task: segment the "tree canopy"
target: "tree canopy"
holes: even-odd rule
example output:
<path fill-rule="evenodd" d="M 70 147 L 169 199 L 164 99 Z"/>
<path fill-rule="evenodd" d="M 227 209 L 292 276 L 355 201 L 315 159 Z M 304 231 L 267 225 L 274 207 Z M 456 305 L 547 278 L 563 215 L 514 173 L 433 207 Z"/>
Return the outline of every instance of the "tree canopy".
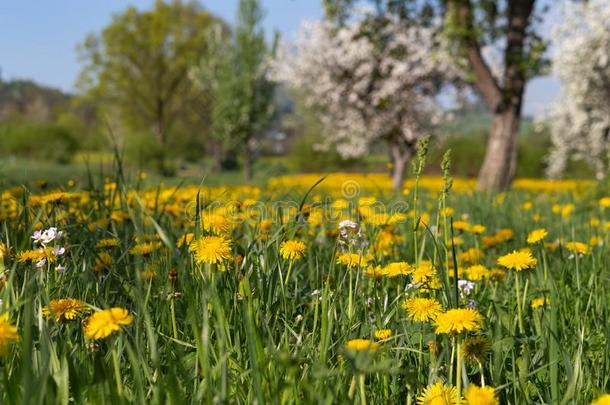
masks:
<path fill-rule="evenodd" d="M 101 102 L 109 116 L 115 113 L 124 121 L 135 127 L 149 129 L 161 145 L 165 144 L 175 125 L 180 120 L 188 119 L 187 115 L 193 113 L 193 105 L 197 105 L 200 94 L 194 90 L 188 74 L 193 62 L 204 57 L 208 50 L 206 34 L 211 24 L 220 24 L 219 20 L 204 10 L 195 2 L 184 3 L 178 0 L 169 3 L 158 0 L 152 9 L 142 12 L 132 6 L 122 13 L 115 15 L 111 23 L 101 33 L 89 35 L 80 48 L 82 58 L 86 64 L 81 75 L 80 86 Z"/>

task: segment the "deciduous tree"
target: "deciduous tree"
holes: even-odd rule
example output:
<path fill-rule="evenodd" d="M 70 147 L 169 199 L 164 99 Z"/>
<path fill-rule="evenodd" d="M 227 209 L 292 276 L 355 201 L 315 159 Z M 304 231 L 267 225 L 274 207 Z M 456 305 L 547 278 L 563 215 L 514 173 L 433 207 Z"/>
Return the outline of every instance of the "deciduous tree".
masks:
<path fill-rule="evenodd" d="M 417 140 L 426 134 L 442 115 L 435 98 L 443 83 L 443 78 L 451 75 L 450 63 L 443 56 L 434 28 L 407 23 L 394 15 L 365 12 L 338 27 L 331 22 L 323 21 L 306 23 L 292 48 L 284 48 L 275 66 L 275 77 L 289 85 L 306 91 L 310 103 L 320 107 L 326 132 L 320 148 L 327 149 L 333 146 L 345 159 L 366 155 L 373 144 L 380 141 L 386 142 L 390 150 L 393 167 L 393 185 L 395 189 L 401 189 L 407 163 L 414 152 Z"/>
<path fill-rule="evenodd" d="M 174 126 L 185 114 L 192 113 L 191 106 L 199 95 L 194 89 L 187 73 L 194 63 L 206 55 L 208 48 L 205 35 L 211 25 L 220 23 L 217 19 L 203 9 L 195 2 L 186 3 L 176 0 L 169 3 L 158 0 L 151 10 L 141 11 L 131 6 L 123 12 L 114 16 L 112 22 L 98 34 L 90 34 L 80 47 L 81 57 L 85 64 L 78 84 L 91 96 L 107 107 L 105 111 L 116 111 L 122 122 L 132 127 L 149 129 L 161 146 L 165 147 Z"/>
<path fill-rule="evenodd" d="M 607 176 L 610 170 L 610 4 L 604 0 L 592 0 L 587 3 L 574 4 L 567 8 L 562 23 L 554 29 L 553 39 L 555 46 L 552 62 L 554 75 L 561 81 L 561 92 L 552 105 L 546 119 L 551 129 L 552 148 L 548 158 L 547 174 L 555 178 L 563 173 L 569 160 L 573 158 L 582 160 L 589 164 L 599 179 Z"/>
<path fill-rule="evenodd" d="M 536 31 L 545 9 L 541 1 L 529 0 L 371 0 L 376 9 L 384 9 L 406 20 L 417 20 L 428 23 L 438 17 L 444 18 L 446 37 L 452 40 L 455 60 L 464 69 L 473 85 L 485 102 L 492 116 L 492 122 L 484 160 L 478 176 L 478 184 L 480 189 L 500 189 L 509 186 L 515 175 L 517 158 L 517 137 L 522 115 L 523 96 L 527 81 L 541 72 L 546 63 L 544 56 L 546 43 Z M 350 12 L 354 7 L 356 0 L 324 0 L 328 16 L 341 21 L 349 21 Z M 484 52 L 485 48 L 495 50 L 489 54 L 499 55 L 497 69 L 492 69 L 491 62 Z"/>
<path fill-rule="evenodd" d="M 267 129 L 273 117 L 274 110 L 273 105 L 275 85 L 270 79 L 268 73 L 273 53 L 273 47 L 268 46 L 261 25 L 263 15 L 259 0 L 240 0 L 237 25 L 233 34 L 227 35 L 218 27 L 210 32 L 209 43 L 214 47 L 209 57 L 203 58 L 200 65 L 191 71 L 191 75 L 211 100 L 211 121 L 213 136 L 220 140 L 227 151 L 237 151 L 241 156 L 245 178 L 249 180 L 252 176 L 253 147 L 251 142 Z"/>

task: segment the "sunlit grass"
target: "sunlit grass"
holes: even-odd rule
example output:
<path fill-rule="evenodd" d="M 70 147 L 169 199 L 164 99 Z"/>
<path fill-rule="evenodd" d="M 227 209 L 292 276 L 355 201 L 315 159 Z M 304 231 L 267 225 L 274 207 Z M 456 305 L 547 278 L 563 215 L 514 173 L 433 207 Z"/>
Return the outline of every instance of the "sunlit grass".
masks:
<path fill-rule="evenodd" d="M 91 184 L 32 193 L 19 187 L 3 190 L 0 212 L 0 297 L 7 324 L 14 325 L 21 339 L 16 342 L 0 324 L 0 348 L 6 349 L 0 360 L 0 396 L 6 403 L 71 402 L 201 403 L 205 402 L 274 403 L 413 403 L 440 389 L 474 396 L 473 386 L 493 387 L 500 403 L 588 403 L 609 390 L 610 378 L 608 245 L 610 224 L 608 189 L 596 184 L 529 182 L 519 189 L 496 195 L 473 192 L 471 181 L 454 180 L 454 189 L 444 196 L 442 178 L 422 178 L 398 194 L 358 174 L 330 176 L 309 191 L 319 177 L 314 175 L 275 179 L 260 187 L 157 186 L 136 177 L 124 183 L 116 172 L 109 180 L 93 173 Z M 501 256 L 527 247 L 533 256 L 516 272 L 519 255 L 497 262 Z M 423 297 L 439 304 L 433 311 L 405 301 Z M 528 245 L 528 233 L 542 227 L 549 233 Z M 85 304 L 80 307 L 54 301 L 69 298 Z M 69 318 L 56 315 L 64 308 L 75 308 Z M 587 248 L 583 255 L 571 242 L 582 242 Z M 463 308 L 436 320 L 440 311 Z M 114 317 L 98 311 L 116 308 Z M 47 235 L 33 233 L 57 227 Z"/>

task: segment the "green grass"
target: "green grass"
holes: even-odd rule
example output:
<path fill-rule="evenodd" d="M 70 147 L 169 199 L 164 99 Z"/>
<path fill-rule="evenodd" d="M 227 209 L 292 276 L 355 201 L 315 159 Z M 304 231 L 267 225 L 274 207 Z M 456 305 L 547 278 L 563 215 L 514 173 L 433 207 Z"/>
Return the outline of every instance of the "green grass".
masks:
<path fill-rule="evenodd" d="M 371 403 L 413 403 L 428 385 L 439 381 L 455 385 L 460 374 L 462 387 L 484 383 L 494 387 L 502 404 L 586 404 L 610 388 L 610 281 L 608 255 L 610 212 L 597 202 L 610 191 L 601 185 L 581 196 L 568 193 L 509 192 L 500 196 L 478 193 L 439 195 L 421 190 L 405 196 L 389 196 L 380 201 L 386 209 L 401 207 L 409 215 L 390 226 L 360 217 L 352 204 L 341 212 L 330 210 L 326 194 L 232 187 L 219 196 L 204 188 L 156 189 L 154 179 L 147 184 L 121 183 L 119 174 L 109 171 L 93 177 L 86 194 L 44 205 L 26 196 L 4 194 L 0 217 L 0 239 L 7 248 L 0 263 L 2 308 L 22 337 L 0 359 L 0 399 L 7 403 Z M 401 305 L 406 298 L 418 296 L 434 297 L 446 308 L 474 305 L 484 318 L 481 329 L 468 336 L 484 336 L 491 344 L 490 351 L 480 356 L 480 364 L 468 362 L 456 371 L 452 337 L 435 333 L 434 324 L 411 321 Z M 547 242 L 562 241 L 554 250 L 539 244 L 530 246 L 539 265 L 519 273 L 508 271 L 503 279 L 477 281 L 471 294 L 456 297 L 450 264 L 469 248 L 483 248 L 484 237 L 508 227 L 515 235 L 509 240 L 485 249 L 480 264 L 493 269 L 499 256 L 526 246 L 526 233 L 539 226 L 548 230 Z M 359 221 L 371 267 L 402 261 L 415 264 L 428 259 L 435 265 L 440 286 L 427 290 L 408 288 L 413 276 L 366 278 L 362 267 L 349 268 L 336 262 L 337 251 L 358 251 L 337 242 L 337 222 L 347 216 Z M 134 316 L 134 323 L 103 340 L 88 340 L 83 330 L 84 315 L 65 321 L 44 318 L 41 311 L 52 299 L 76 298 L 96 309 L 123 307 Z M 210 235 L 211 212 L 229 219 L 231 226 L 221 231 L 232 243 L 230 256 L 220 266 L 196 262 L 186 246 L 176 246 L 182 234 Z M 65 246 L 66 254 L 37 270 L 32 263 L 18 262 L 16 253 L 33 248 L 32 231 L 52 226 L 65 231 L 65 237 L 51 244 Z M 436 214 L 445 205 L 455 209 L 454 218 L 486 226 L 483 235 L 456 231 L 463 241 L 452 252 L 450 224 Z M 348 352 L 344 346 L 351 338 L 374 339 L 375 331 L 388 328 L 394 332 L 375 352 Z M 308 246 L 304 259 L 292 262 L 281 257 L 282 241 L 299 238 Z M 581 257 L 566 250 L 566 241 L 588 242 L 595 235 L 603 241 Z M 129 251 L 147 239 L 159 244 L 150 254 L 136 255 Z M 101 251 L 107 251 L 113 259 L 106 269 L 94 272 Z M 384 250 L 377 245 L 382 231 L 391 231 L 396 238 Z M 103 238 L 116 238 L 119 246 L 102 250 L 95 246 Z M 575 204 L 569 216 L 554 212 L 554 205 Z M 532 299 L 549 298 L 550 304 L 533 310 Z M 102 185 L 104 174 L 118 181 L 116 189 Z M 79 164 L 56 173 L 74 176 Z M 259 220 L 261 212 L 273 221 L 269 229 Z M 50 168 L 38 166 L 23 174 L 43 173 Z M 424 212 L 430 215 L 426 227 L 419 220 Z M 222 184 L 230 179 L 217 177 L 209 184 Z M 523 202 L 533 202 L 532 210 L 523 210 Z M 67 268 L 62 273 L 54 269 L 59 262 Z M 260 202 L 253 206 L 243 204 L 252 198 Z M 6 331 L 0 328 L 0 348 Z M 460 260 L 458 270 L 468 266 Z"/>

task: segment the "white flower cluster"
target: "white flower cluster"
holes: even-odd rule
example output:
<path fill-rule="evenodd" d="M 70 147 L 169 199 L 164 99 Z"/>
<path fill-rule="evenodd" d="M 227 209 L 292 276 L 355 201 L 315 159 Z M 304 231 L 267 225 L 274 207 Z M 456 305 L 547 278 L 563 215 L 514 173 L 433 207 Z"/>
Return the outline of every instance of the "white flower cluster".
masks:
<path fill-rule="evenodd" d="M 55 240 L 60 239 L 63 235 L 63 231 L 58 231 L 57 227 L 51 227 L 47 229 L 42 231 L 35 231 L 32 236 L 33 243 L 41 245 L 46 246 Z"/>
<path fill-rule="evenodd" d="M 62 238 L 64 233 L 55 227 L 51 227 L 42 231 L 35 231 L 31 237 L 35 246 L 37 246 L 39 249 L 50 248 L 52 243 Z M 66 251 L 65 247 L 57 245 L 51 247 L 50 253 L 57 258 L 64 255 Z M 36 268 L 43 268 L 47 263 L 47 259 L 43 258 L 35 264 Z M 58 264 L 55 269 L 56 271 L 61 272 L 65 271 L 65 267 L 61 264 Z"/>
<path fill-rule="evenodd" d="M 553 58 L 553 72 L 561 82 L 561 93 L 553 104 L 546 117 L 551 129 L 552 148 L 548 160 L 547 174 L 553 178 L 563 174 L 570 159 L 580 159 L 590 164 L 599 179 L 609 173 L 610 151 L 610 3 L 606 0 L 591 0 L 587 2 L 567 5 L 563 22 L 554 31 L 555 52 Z"/>
<path fill-rule="evenodd" d="M 344 250 L 363 252 L 367 248 L 369 244 L 365 234 L 361 227 L 355 222 L 351 220 L 342 220 L 338 226 L 339 231 L 338 240 L 339 246 Z"/>
<path fill-rule="evenodd" d="M 365 155 L 373 143 L 380 140 L 391 142 L 396 139 L 411 146 L 442 118 L 442 111 L 437 102 L 436 97 L 445 79 L 452 75 L 457 76 L 450 59 L 443 51 L 435 28 L 407 24 L 393 16 L 375 17 L 363 12 L 346 26 L 338 28 L 325 21 L 305 22 L 295 43 L 291 45 L 284 44 L 272 69 L 273 79 L 304 91 L 310 104 L 322 108 L 322 120 L 326 130 L 323 143 L 318 146 L 325 151 L 333 146 L 342 157 L 349 158 Z M 380 25 L 371 28 L 376 22 Z"/>

